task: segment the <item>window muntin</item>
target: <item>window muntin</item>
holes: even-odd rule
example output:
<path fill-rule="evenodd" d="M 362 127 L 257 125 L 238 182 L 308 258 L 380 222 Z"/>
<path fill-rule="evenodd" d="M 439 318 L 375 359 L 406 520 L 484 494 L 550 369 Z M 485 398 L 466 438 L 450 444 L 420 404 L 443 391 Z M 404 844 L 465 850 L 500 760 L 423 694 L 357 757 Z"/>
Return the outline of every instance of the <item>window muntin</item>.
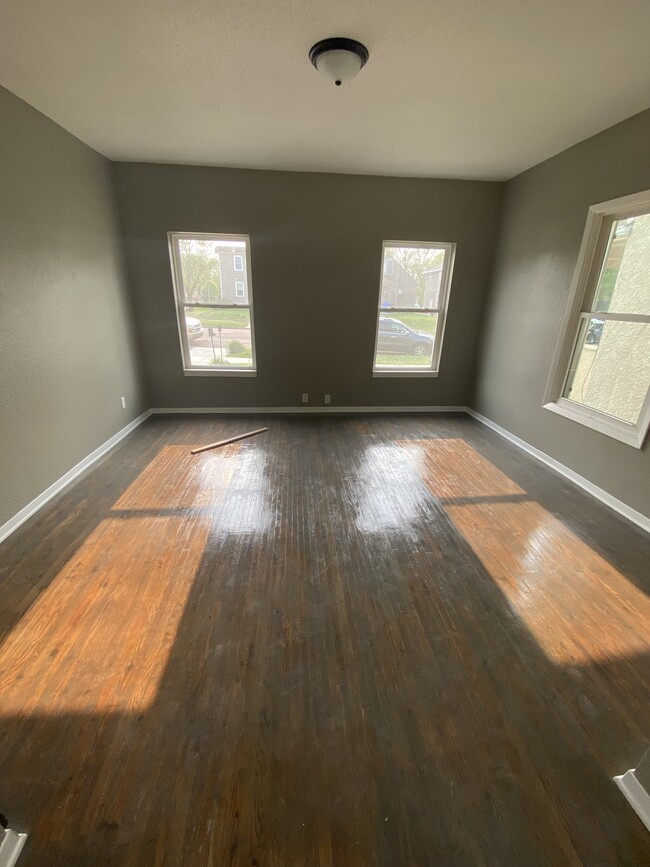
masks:
<path fill-rule="evenodd" d="M 249 246 L 248 236 L 205 234 L 169 233 L 170 251 L 180 339 L 185 373 L 201 375 L 254 375 L 256 370 Z"/>
<path fill-rule="evenodd" d="M 591 207 L 574 281 L 570 306 L 547 390 L 547 408 L 639 448 L 643 443 L 650 421 L 650 192 Z"/>
<path fill-rule="evenodd" d="M 438 370 L 456 244 L 428 242 L 402 242 L 384 241 L 382 251 L 382 261 L 373 374 L 377 376 L 401 376 L 436 375 Z"/>

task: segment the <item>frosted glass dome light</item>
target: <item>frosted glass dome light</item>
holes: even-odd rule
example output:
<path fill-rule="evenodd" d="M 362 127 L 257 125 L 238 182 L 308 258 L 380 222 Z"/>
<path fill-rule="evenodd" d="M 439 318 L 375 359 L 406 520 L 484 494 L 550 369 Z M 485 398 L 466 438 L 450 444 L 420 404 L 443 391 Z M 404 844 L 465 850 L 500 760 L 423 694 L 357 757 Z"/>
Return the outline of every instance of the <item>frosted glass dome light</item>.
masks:
<path fill-rule="evenodd" d="M 355 77 L 368 60 L 369 53 L 366 47 L 358 41 L 342 37 L 332 37 L 318 42 L 310 49 L 309 56 L 311 62 L 318 71 L 322 73 L 338 87 L 350 81 Z"/>

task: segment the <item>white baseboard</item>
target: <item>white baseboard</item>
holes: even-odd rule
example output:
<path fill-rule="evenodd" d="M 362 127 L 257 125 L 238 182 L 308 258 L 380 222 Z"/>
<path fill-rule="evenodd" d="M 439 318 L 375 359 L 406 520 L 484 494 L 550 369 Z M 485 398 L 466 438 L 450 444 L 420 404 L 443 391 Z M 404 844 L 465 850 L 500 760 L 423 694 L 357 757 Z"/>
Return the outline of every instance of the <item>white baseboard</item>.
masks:
<path fill-rule="evenodd" d="M 269 414 L 390 413 L 405 412 L 420 413 L 465 412 L 465 406 L 442 406 L 372 407 L 300 406 L 298 407 L 203 407 L 159 408 L 149 409 L 119 431 L 61 477 L 0 527 L 0 543 L 16 530 L 50 500 L 67 486 L 81 473 L 102 457 L 112 448 L 151 415 L 206 414 L 247 414 L 260 415 Z"/>
<path fill-rule="evenodd" d="M 614 776 L 614 781 L 622 792 L 648 830 L 650 831 L 650 793 L 645 789 L 636 776 L 634 768 L 619 776 Z"/>
<path fill-rule="evenodd" d="M 465 412 L 506 439 L 553 469 L 597 499 L 646 531 L 650 533 L 650 518 L 637 511 L 561 463 L 471 408 L 466 407 Z"/>
<path fill-rule="evenodd" d="M 149 409 L 123 428 L 76 465 L 0 527 L 0 543 L 75 479 L 81 473 L 98 460 L 151 415 L 215 414 L 220 415 L 275 415 L 298 414 L 302 415 L 408 413 L 426 414 L 447 413 L 466 413 L 531 455 L 555 470 L 593 496 L 646 531 L 650 533 L 650 518 L 635 510 L 567 467 L 469 407 L 459 406 L 295 406 L 291 407 L 182 407 Z"/>
<path fill-rule="evenodd" d="M 67 472 L 0 527 L 0 543 L 12 533 L 85 470 L 102 457 L 113 447 L 150 416 L 152 410 L 147 410 L 115 434 Z"/>
<path fill-rule="evenodd" d="M 416 413 L 420 414 L 443 413 L 464 413 L 467 408 L 463 406 L 334 406 L 330 405 L 318 406 L 302 406 L 278 407 L 193 407 L 153 408 L 150 413 L 157 415 L 208 414 L 226 415 L 241 414 L 251 415 L 304 414 L 367 414 L 390 413 Z"/>
<path fill-rule="evenodd" d="M 0 843 L 0 867 L 14 867 L 27 838 L 27 834 L 16 832 L 7 828 Z"/>

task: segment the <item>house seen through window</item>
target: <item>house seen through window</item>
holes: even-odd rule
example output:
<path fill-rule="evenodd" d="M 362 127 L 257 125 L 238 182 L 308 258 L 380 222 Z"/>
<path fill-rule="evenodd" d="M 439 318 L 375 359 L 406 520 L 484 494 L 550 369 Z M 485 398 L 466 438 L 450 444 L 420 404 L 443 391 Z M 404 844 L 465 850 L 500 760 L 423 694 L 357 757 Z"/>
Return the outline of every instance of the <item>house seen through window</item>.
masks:
<path fill-rule="evenodd" d="M 169 240 L 181 346 L 185 372 L 202 374 L 255 373 L 255 353 L 252 310 L 252 289 L 250 275 L 249 242 L 246 236 L 205 235 L 178 233 L 170 233 Z"/>

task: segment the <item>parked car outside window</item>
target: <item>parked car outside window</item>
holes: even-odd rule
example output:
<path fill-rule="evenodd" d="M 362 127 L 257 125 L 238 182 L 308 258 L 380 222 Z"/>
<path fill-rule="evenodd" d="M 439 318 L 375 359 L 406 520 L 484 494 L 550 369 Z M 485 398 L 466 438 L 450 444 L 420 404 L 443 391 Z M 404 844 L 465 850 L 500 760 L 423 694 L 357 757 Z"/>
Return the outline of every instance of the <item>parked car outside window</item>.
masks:
<path fill-rule="evenodd" d="M 191 343 L 201 338 L 203 334 L 203 326 L 199 319 L 189 316 L 185 316 L 188 341 Z"/>
<path fill-rule="evenodd" d="M 379 320 L 379 327 L 377 352 L 382 354 L 393 353 L 409 354 L 421 357 L 427 355 L 431 355 L 433 348 L 433 340 L 431 336 L 410 328 L 397 319 L 381 316 Z"/>

